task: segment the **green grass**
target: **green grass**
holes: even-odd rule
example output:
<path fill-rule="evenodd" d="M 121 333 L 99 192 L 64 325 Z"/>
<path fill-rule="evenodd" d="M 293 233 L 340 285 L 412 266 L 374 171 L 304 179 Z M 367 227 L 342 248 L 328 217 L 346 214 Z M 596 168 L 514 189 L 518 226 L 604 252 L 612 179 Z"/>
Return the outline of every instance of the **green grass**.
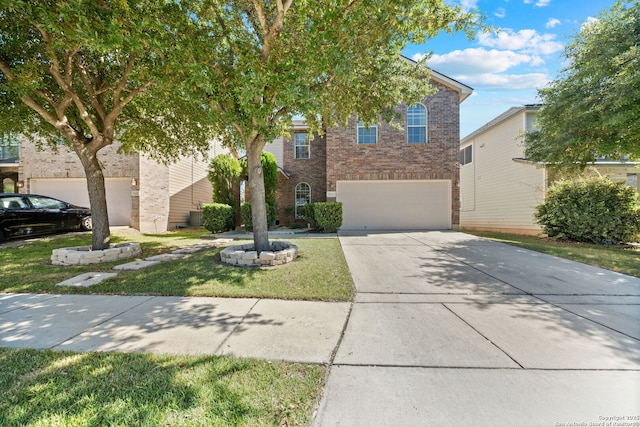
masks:
<path fill-rule="evenodd" d="M 209 356 L 163 356 L 143 354 L 105 353 L 86 353 L 80 354 L 67 352 L 5 349 L 0 348 L 0 423 L 3 427 L 22 426 L 218 426 L 300 426 L 309 424 L 327 374 L 326 367 L 282 362 L 272 362 Z"/>
<path fill-rule="evenodd" d="M 465 232 L 516 246 L 576 261 L 640 278 L 640 252 L 639 248 L 601 245 L 551 240 L 551 239 L 533 236 L 469 230 L 462 230 Z"/>
<path fill-rule="evenodd" d="M 220 262 L 219 249 L 208 249 L 177 260 L 166 262 L 137 271 L 120 271 L 116 277 L 89 288 L 57 288 L 55 284 L 85 272 L 112 271 L 113 266 L 127 261 L 85 266 L 55 266 L 50 263 L 51 252 L 54 248 L 90 245 L 90 234 L 78 236 L 49 238 L 25 243 L 18 247 L 0 248 L 0 264 L 2 268 L 0 279 L 0 292 L 60 293 L 136 294 L 190 296 L 248 297 L 332 301 L 351 301 L 354 295 L 353 282 L 337 238 L 321 239 L 289 239 L 299 247 L 299 258 L 292 263 L 278 267 L 260 268 L 245 268 L 229 266 Z M 146 235 L 126 233 L 112 235 L 112 242 L 136 241 L 141 244 L 144 258 L 201 242 L 202 230 L 192 230 L 157 235 Z"/>

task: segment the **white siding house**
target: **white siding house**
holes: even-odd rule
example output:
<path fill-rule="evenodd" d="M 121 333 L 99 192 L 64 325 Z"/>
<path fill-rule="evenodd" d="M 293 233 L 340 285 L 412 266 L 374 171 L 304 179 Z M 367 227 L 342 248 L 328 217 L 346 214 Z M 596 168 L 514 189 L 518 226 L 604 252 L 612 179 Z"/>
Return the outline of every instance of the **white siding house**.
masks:
<path fill-rule="evenodd" d="M 556 179 L 543 164 L 529 161 L 524 158 L 523 138 L 524 132 L 534 129 L 537 115 L 541 105 L 533 104 L 512 108 L 464 138 L 460 141 L 460 189 L 461 207 L 460 228 L 529 234 L 538 234 L 541 230 L 533 215 L 536 207 L 544 201 L 544 194 L 548 185 Z M 623 183 L 639 190 L 638 177 L 640 170 L 635 162 L 598 160 L 584 170 L 583 175 L 596 175 L 607 176 L 613 181 Z"/>
<path fill-rule="evenodd" d="M 533 234 L 537 234 L 540 230 L 533 217 L 535 207 L 543 201 L 547 181 L 546 170 L 543 166 L 524 160 L 522 136 L 525 131 L 532 128 L 539 105 L 526 105 L 519 107 L 514 107 L 461 140 L 460 183 L 461 210 L 460 224 L 462 228 Z"/>

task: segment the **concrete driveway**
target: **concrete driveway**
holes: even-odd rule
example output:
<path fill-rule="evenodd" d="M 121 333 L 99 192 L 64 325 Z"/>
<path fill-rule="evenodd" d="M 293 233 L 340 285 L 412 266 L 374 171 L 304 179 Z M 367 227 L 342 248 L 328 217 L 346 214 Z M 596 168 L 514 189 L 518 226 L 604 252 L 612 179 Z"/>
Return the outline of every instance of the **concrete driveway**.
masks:
<path fill-rule="evenodd" d="M 343 338 L 339 346 L 314 426 L 520 426 L 619 425 L 640 426 L 640 279 L 455 232 L 414 232 L 410 233 L 344 234 L 339 237 L 357 288 L 357 296 Z"/>

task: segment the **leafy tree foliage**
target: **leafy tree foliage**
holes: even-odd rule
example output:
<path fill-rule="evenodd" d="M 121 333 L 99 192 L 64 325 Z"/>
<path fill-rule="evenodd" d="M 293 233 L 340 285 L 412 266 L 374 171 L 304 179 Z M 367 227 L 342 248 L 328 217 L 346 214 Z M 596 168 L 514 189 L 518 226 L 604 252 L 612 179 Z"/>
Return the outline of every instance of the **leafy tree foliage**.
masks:
<path fill-rule="evenodd" d="M 557 182 L 547 190 L 545 202 L 536 208 L 535 217 L 542 226 L 544 232 L 552 238 L 596 243 L 611 242 L 615 243 L 629 241 L 635 238 L 640 230 L 640 212 L 637 207 L 637 196 L 633 188 L 614 182 L 605 177 L 596 177 L 586 178 L 582 177 L 572 180 L 562 180 Z"/>
<path fill-rule="evenodd" d="M 640 158 L 640 4 L 636 1 L 617 1 L 610 10 L 603 11 L 596 22 L 585 24 L 580 32 L 566 48 L 564 54 L 568 65 L 557 80 L 539 92 L 543 105 L 538 115 L 539 130 L 527 134 L 525 141 L 526 155 L 533 160 L 549 162 L 563 166 L 584 166 L 598 158 L 621 159 L 625 157 L 636 159 Z"/>
<path fill-rule="evenodd" d="M 239 160 L 235 158 L 230 154 L 222 154 L 217 156 L 210 161 L 208 176 L 213 188 L 213 201 L 217 203 L 226 204 L 232 206 L 236 206 L 236 201 L 234 193 L 234 188 L 240 181 L 242 170 L 242 166 Z"/>
<path fill-rule="evenodd" d="M 348 117 L 355 113 L 366 122 L 381 120 L 390 121 L 393 117 L 393 106 L 402 101 L 412 104 L 430 92 L 427 68 L 422 64 L 415 65 L 399 59 L 402 50 L 409 42 L 421 43 L 443 31 L 471 30 L 477 25 L 477 16 L 439 0 L 180 0 L 180 5 L 188 9 L 193 25 L 189 45 L 182 50 L 191 59 L 185 62 L 190 69 L 188 81 L 203 91 L 216 117 L 213 122 L 229 145 L 240 147 L 246 152 L 251 196 L 255 247 L 259 251 L 269 249 L 264 183 L 260 155 L 266 143 L 290 131 L 293 117 L 303 114 L 312 131 L 319 131 L 322 127 L 345 123 Z"/>
<path fill-rule="evenodd" d="M 192 152 L 194 148 L 206 151 L 208 134 L 207 121 L 207 109 L 185 97 L 189 87 L 177 84 L 185 79 L 177 73 L 184 61 L 179 48 L 184 27 L 190 21 L 177 2 L 158 0 L 73 0 L 63 1 L 31 0 L 0 0 L 0 132 L 25 134 L 40 144 L 55 146 L 62 137 L 79 158 L 85 171 L 93 220 L 93 249 L 105 249 L 110 243 L 103 171 L 98 155 L 100 150 L 118 140 L 125 151 L 134 150 L 146 151 L 159 158 L 169 158 Z"/>

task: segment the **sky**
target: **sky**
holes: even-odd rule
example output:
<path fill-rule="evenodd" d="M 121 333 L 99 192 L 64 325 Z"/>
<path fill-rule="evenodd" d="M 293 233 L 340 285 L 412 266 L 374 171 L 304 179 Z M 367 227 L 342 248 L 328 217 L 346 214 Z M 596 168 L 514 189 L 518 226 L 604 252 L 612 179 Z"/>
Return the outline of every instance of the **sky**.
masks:
<path fill-rule="evenodd" d="M 540 102 L 536 91 L 558 77 L 563 65 L 563 50 L 583 25 L 595 19 L 603 9 L 608 9 L 614 4 L 615 0 L 449 0 L 467 10 L 476 9 L 486 17 L 485 23 L 501 30 L 496 34 L 480 34 L 470 41 L 464 33 L 454 35 L 442 34 L 430 40 L 426 44 L 409 46 L 402 53 L 409 58 L 420 59 L 426 54 L 432 54 L 427 64 L 433 69 L 473 88 L 475 92 L 460 105 L 460 137 L 465 136 L 492 120 L 511 107 Z"/>

